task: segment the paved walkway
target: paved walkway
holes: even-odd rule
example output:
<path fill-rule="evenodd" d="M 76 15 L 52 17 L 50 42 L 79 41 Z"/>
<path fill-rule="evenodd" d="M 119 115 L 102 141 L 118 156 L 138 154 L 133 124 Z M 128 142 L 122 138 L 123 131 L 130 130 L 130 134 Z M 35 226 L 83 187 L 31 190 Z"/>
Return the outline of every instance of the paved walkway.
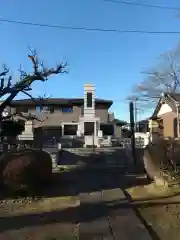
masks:
<path fill-rule="evenodd" d="M 102 170 L 86 172 L 82 173 L 83 181 L 81 185 L 79 196 L 80 198 L 80 204 L 79 233 L 79 239 L 85 239 L 89 240 L 94 239 L 101 239 L 112 240 L 116 239 L 131 240 L 149 240 L 151 239 L 147 231 L 144 226 L 137 217 L 135 213 L 132 209 L 122 190 L 119 188 L 120 184 L 118 181 L 118 173 L 116 169 L 109 171 Z"/>

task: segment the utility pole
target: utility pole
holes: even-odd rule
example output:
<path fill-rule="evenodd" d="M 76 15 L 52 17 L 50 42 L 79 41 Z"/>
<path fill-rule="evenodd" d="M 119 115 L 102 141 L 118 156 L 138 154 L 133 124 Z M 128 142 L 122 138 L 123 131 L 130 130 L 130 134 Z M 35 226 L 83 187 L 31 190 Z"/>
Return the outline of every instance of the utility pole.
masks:
<path fill-rule="evenodd" d="M 134 120 L 134 103 L 131 101 L 129 104 L 130 120 L 131 136 L 131 144 L 132 154 L 134 161 L 134 165 L 136 165 L 136 156 L 135 141 L 135 131 L 134 133 L 135 128 L 134 125 L 135 127 Z"/>
<path fill-rule="evenodd" d="M 134 103 L 134 123 L 135 133 L 137 130 L 137 102 L 138 98 L 135 98 Z"/>
<path fill-rule="evenodd" d="M 180 105 L 178 104 L 176 105 L 177 117 L 177 136 L 179 139 L 180 135 L 180 125 L 179 127 L 180 119 L 180 113 L 179 115 L 180 109 Z"/>

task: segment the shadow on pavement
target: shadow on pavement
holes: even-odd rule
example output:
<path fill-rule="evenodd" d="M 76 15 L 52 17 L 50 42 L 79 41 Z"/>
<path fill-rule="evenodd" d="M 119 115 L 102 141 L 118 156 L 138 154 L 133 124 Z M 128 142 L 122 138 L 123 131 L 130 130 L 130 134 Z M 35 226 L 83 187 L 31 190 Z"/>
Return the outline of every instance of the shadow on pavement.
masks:
<path fill-rule="evenodd" d="M 138 179 L 137 175 L 145 173 L 143 167 L 142 169 L 142 164 L 134 167 L 133 163 L 129 163 L 124 149 L 115 149 L 109 152 L 107 151 L 95 153 L 93 152 L 88 156 L 77 156 L 76 154 L 68 152 L 66 157 L 70 159 L 74 161 L 79 161 L 80 165 L 73 169 L 64 171 L 60 171 L 53 174 L 53 179 L 52 183 L 48 186 L 43 186 L 40 190 L 37 195 L 40 197 L 46 197 L 69 196 L 76 196 L 79 192 L 84 193 L 88 193 L 105 189 L 110 189 L 119 188 L 119 186 L 123 186 L 130 187 L 138 185 L 144 185 L 150 182 L 146 179 Z M 5 199 L 9 197 L 1 188 L 0 199 Z M 117 177 L 116 181 L 112 181 L 111 179 L 113 175 L 113 179 Z M 21 193 L 20 196 L 28 196 Z"/>
<path fill-rule="evenodd" d="M 69 208 L 57 211 L 47 212 L 42 213 L 38 214 L 23 215 L 19 216 L 3 217 L 0 218 L 0 231 L 1 233 L 5 231 L 19 229 L 27 227 L 40 226 L 57 223 L 72 223 L 76 224 L 77 222 L 81 222 L 81 223 L 94 221 L 100 219 L 104 217 L 111 216 L 111 211 L 113 211 L 113 218 L 115 216 L 127 216 L 127 212 L 126 209 L 132 208 L 132 203 L 117 201 L 108 201 L 110 202 L 98 203 L 84 203 L 76 207 Z M 149 203 L 144 203 L 139 202 L 138 205 L 139 208 L 145 208 L 155 206 L 164 206 L 164 202 L 160 203 L 155 203 L 157 202 Z M 176 202 L 171 202 L 168 204 L 180 204 L 180 201 Z M 114 211 L 119 209 L 120 211 Z M 123 211 L 120 209 L 125 209 Z"/>

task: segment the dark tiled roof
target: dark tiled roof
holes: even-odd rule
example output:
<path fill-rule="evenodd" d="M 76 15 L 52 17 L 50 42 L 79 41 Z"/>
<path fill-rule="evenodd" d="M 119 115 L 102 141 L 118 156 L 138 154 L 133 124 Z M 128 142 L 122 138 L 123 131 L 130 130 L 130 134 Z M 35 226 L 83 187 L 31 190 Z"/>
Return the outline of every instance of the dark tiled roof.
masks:
<path fill-rule="evenodd" d="M 180 103 L 180 93 L 173 93 L 169 94 L 166 94 L 167 98 L 169 96 L 170 97 L 176 102 Z"/>
<path fill-rule="evenodd" d="M 43 99 L 43 100 L 38 99 L 34 99 L 34 101 L 30 99 L 27 99 L 13 100 L 11 105 L 34 105 L 39 103 L 44 104 L 62 105 L 83 105 L 84 101 L 84 99 L 82 98 L 51 98 L 47 99 Z M 110 107 L 113 103 L 114 102 L 110 100 L 100 99 L 95 99 L 95 103 L 98 104 L 104 104 L 109 106 Z"/>

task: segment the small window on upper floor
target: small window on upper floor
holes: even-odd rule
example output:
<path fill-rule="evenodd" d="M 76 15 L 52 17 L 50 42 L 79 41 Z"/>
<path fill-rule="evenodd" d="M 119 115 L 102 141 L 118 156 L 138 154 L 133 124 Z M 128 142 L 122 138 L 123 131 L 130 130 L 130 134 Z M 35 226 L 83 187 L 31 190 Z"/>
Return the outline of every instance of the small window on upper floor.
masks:
<path fill-rule="evenodd" d="M 81 106 L 81 115 L 84 116 L 84 106 L 85 105 Z"/>
<path fill-rule="evenodd" d="M 87 95 L 87 107 L 90 108 L 92 107 L 92 92 L 88 92 Z"/>
<path fill-rule="evenodd" d="M 73 111 L 73 107 L 62 107 L 61 109 L 63 113 L 72 113 Z"/>
<path fill-rule="evenodd" d="M 36 106 L 36 113 L 44 112 L 48 112 L 52 114 L 53 112 L 54 114 L 54 107 L 50 106 Z"/>
<path fill-rule="evenodd" d="M 43 106 L 41 109 L 42 112 L 48 112 L 52 114 L 53 112 L 54 114 L 54 107 L 50 106 Z"/>
<path fill-rule="evenodd" d="M 49 112 L 49 106 L 42 106 L 41 108 L 41 112 Z"/>
<path fill-rule="evenodd" d="M 41 107 L 40 106 L 36 106 L 36 113 L 38 113 L 38 115 L 41 111 Z"/>

